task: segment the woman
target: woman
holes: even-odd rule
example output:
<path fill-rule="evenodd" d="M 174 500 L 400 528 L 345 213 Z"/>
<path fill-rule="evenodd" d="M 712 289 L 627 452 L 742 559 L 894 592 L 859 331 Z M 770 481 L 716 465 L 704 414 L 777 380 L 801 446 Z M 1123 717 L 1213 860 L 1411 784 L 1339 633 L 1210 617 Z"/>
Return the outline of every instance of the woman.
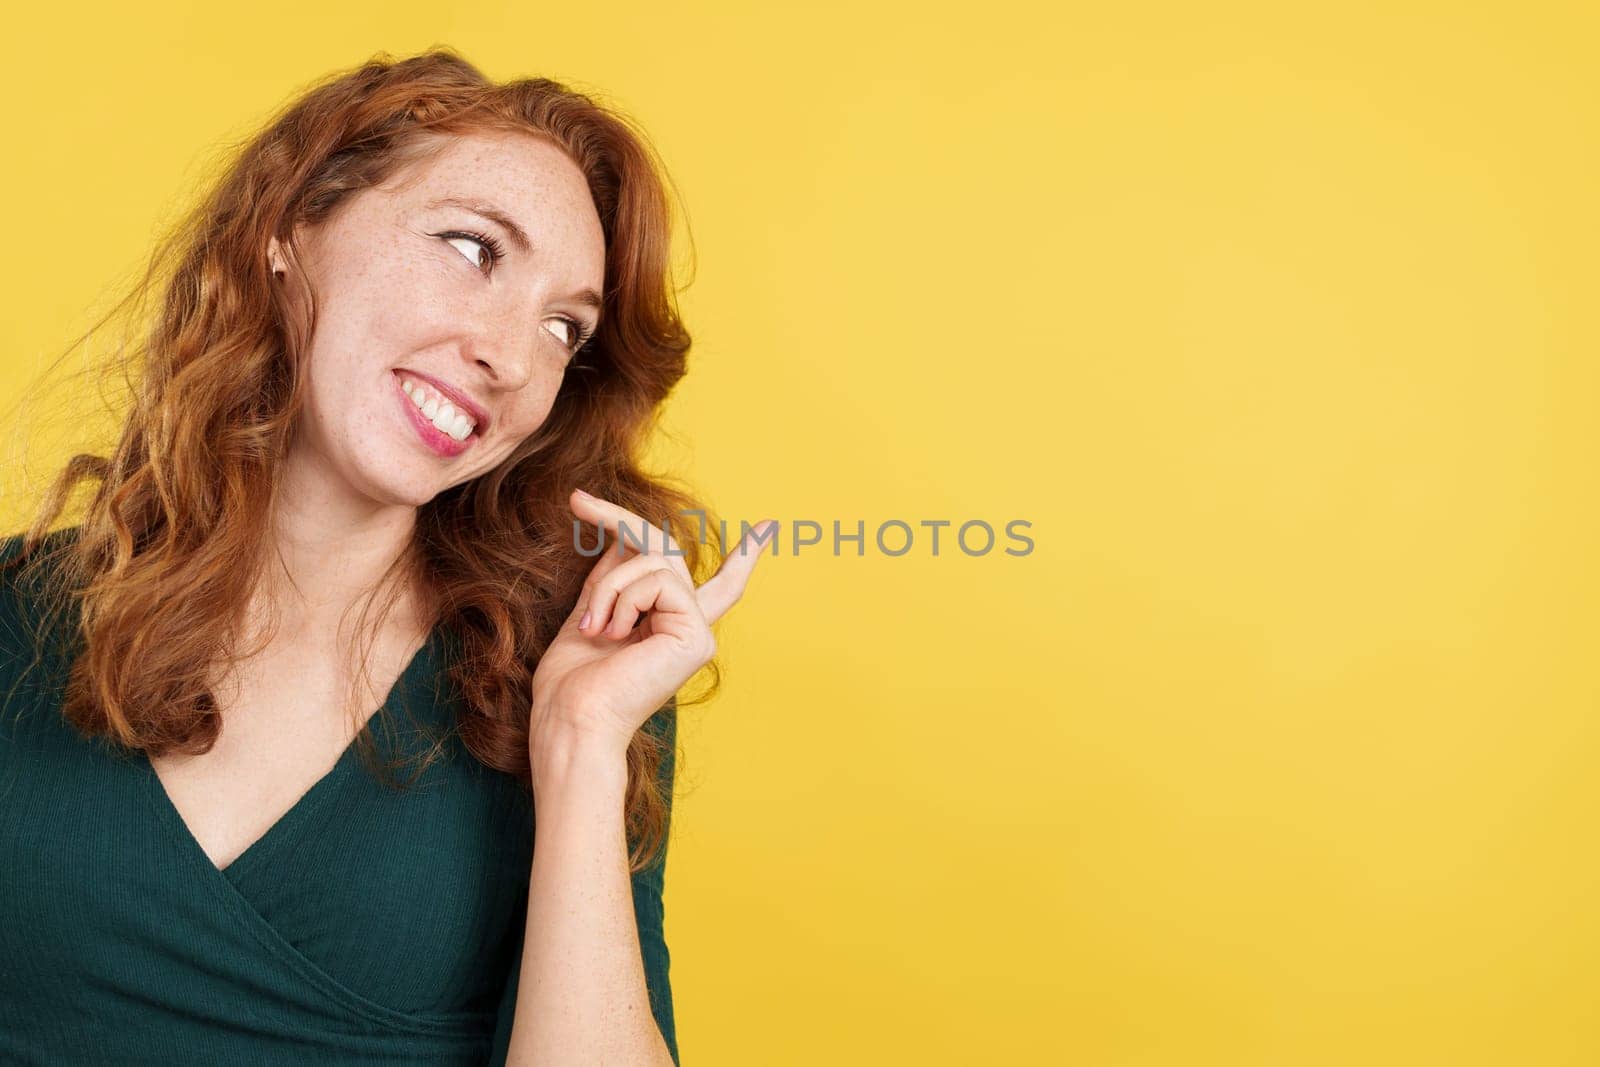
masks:
<path fill-rule="evenodd" d="M 617 115 L 547 79 L 494 84 L 446 49 L 395 62 L 376 60 L 307 92 L 245 147 L 166 252 L 174 265 L 134 370 L 135 393 L 113 456 L 78 456 L 58 478 L 27 535 L 5 541 L 0 623 L 0 796 L 0 1059 L 5 1062 L 664 1063 L 677 1061 L 661 903 L 679 687 L 713 659 L 711 625 L 739 599 L 760 553 L 747 535 L 726 558 L 701 551 L 691 498 L 640 473 L 637 457 L 651 419 L 684 369 L 689 342 L 671 299 L 667 197 L 646 141 Z M 47 532 L 82 479 L 99 482 L 80 525 Z"/>

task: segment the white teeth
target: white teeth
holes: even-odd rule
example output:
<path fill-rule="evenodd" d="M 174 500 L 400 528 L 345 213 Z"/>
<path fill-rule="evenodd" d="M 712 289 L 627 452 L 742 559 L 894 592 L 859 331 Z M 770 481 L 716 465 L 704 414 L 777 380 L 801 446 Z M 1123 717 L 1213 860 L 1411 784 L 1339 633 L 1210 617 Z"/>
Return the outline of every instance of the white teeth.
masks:
<path fill-rule="evenodd" d="M 439 430 L 457 441 L 464 441 L 475 427 L 475 421 L 467 414 L 454 408 L 453 404 L 435 394 L 428 388 L 410 379 L 405 379 L 401 386 L 413 402 Z"/>

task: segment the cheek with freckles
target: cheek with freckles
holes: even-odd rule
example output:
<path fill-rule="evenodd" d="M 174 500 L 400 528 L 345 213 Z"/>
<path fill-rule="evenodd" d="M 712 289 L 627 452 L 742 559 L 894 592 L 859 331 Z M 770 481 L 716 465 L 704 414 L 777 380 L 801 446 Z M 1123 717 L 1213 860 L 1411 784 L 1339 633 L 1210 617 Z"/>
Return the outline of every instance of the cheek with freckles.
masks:
<path fill-rule="evenodd" d="M 491 435 L 485 458 L 493 457 L 484 469 L 492 468 L 539 430 L 553 409 L 560 381 L 538 374 L 516 397 L 506 397 Z"/>

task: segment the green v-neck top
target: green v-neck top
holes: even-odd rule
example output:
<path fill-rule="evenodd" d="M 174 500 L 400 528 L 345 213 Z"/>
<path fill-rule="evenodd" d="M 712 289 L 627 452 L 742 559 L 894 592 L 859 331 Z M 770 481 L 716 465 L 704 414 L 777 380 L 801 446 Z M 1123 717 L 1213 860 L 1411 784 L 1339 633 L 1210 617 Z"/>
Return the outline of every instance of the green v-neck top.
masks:
<path fill-rule="evenodd" d="M 435 628 L 394 685 L 372 730 L 383 755 L 414 752 L 444 733 L 444 756 L 404 790 L 387 786 L 368 770 L 354 744 L 266 833 L 220 871 L 191 834 L 144 754 L 80 736 L 60 715 L 66 675 L 78 638 L 31 643 L 36 589 L 11 568 L 0 577 L 0 1064 L 503 1064 L 517 992 L 535 824 L 532 802 L 514 778 L 479 764 L 450 729 L 458 703 L 445 668 L 452 644 L 447 630 Z M 678 1056 L 663 921 L 664 852 L 654 865 L 632 876 L 632 892 L 651 1009 L 676 1062 Z M 671 743 L 676 736 L 674 713 L 650 720 Z M 21 536 L 0 539 L 0 561 L 18 554 Z M 672 762 L 662 768 L 670 797 Z M 76 526 L 49 538 L 74 537 Z"/>

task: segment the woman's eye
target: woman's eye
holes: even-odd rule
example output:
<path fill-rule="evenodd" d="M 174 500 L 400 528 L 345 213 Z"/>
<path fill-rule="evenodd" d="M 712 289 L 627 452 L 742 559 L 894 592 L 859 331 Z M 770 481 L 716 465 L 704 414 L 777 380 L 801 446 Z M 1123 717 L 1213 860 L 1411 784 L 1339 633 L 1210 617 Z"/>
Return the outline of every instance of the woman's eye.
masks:
<path fill-rule="evenodd" d="M 562 344 L 570 348 L 575 346 L 577 335 L 577 325 L 570 320 L 558 318 L 550 320 L 552 326 L 557 329 L 556 335 Z"/>
<path fill-rule="evenodd" d="M 463 256 L 479 270 L 486 270 L 493 262 L 492 255 L 486 245 L 474 238 L 470 237 L 457 235 L 446 238 L 447 242 L 462 252 Z"/>
<path fill-rule="evenodd" d="M 488 276 L 494 265 L 502 259 L 504 252 L 502 245 L 493 236 L 471 231 L 442 231 L 430 235 L 444 240 L 459 251 L 468 261 L 484 275 Z"/>

